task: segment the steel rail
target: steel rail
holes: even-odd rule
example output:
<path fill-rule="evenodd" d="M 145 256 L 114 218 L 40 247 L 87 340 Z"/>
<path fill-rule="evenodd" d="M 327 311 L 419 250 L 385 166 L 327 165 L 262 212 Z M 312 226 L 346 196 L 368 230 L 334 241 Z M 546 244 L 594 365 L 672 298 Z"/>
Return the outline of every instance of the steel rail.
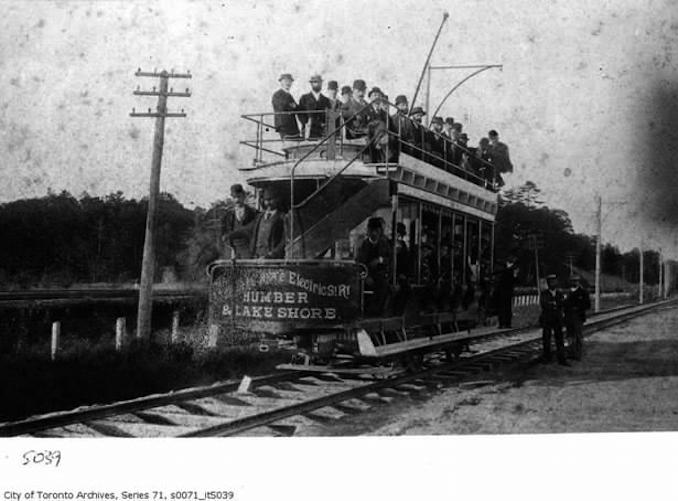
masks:
<path fill-rule="evenodd" d="M 382 389 L 393 387 L 448 371 L 453 371 L 493 365 L 492 357 L 498 357 L 497 363 L 505 363 L 509 352 L 517 352 L 521 357 L 527 354 L 522 351 L 533 344 L 535 348 L 540 347 L 541 337 L 535 333 L 535 337 L 471 356 L 451 363 L 447 363 L 412 374 L 402 375 L 287 406 L 274 409 L 180 435 L 184 437 L 227 436 L 270 424 L 285 418 L 301 414 Z M 59 427 L 96 420 L 132 412 L 137 412 L 166 405 L 177 404 L 195 399 L 232 392 L 239 387 L 240 381 L 229 381 L 211 385 L 174 391 L 115 403 L 52 413 L 19 421 L 0 424 L 0 436 L 12 436 L 38 433 Z M 678 300 L 673 299 L 644 305 L 606 310 L 593 315 L 584 327 L 586 335 L 615 325 L 662 307 L 674 307 Z M 291 371 L 253 378 L 251 384 L 257 386 L 295 380 L 301 377 L 312 375 L 301 371 Z M 485 340 L 535 331 L 535 326 L 509 330 L 495 331 L 472 341 Z"/>
<path fill-rule="evenodd" d="M 200 398 L 236 391 L 240 385 L 240 381 L 229 381 L 221 383 L 173 391 L 168 393 L 156 394 L 106 405 L 97 405 L 83 409 L 77 409 L 52 413 L 19 421 L 0 424 L 0 437 L 30 434 L 72 424 L 100 419 L 130 412 L 136 412 L 161 406 L 174 404 L 189 400 Z M 290 371 L 252 378 L 252 384 L 269 384 L 293 380 L 299 377 L 301 372 Z"/>
<path fill-rule="evenodd" d="M 541 336 L 498 348 L 452 363 L 430 368 L 411 374 L 407 374 L 353 388 L 299 403 L 267 411 L 187 433 L 179 436 L 187 438 L 237 435 L 246 431 L 268 425 L 283 419 L 306 413 L 387 388 L 391 388 L 420 379 L 424 379 L 450 369 L 461 370 L 475 366 L 482 367 L 488 365 L 487 360 L 497 355 L 501 355 L 508 351 L 513 351 L 534 346 L 535 350 L 540 347 Z M 589 333 L 620 323 L 660 306 L 666 306 L 666 302 L 652 304 L 645 307 L 634 307 L 632 311 L 610 318 L 595 321 L 584 326 L 585 331 Z"/>

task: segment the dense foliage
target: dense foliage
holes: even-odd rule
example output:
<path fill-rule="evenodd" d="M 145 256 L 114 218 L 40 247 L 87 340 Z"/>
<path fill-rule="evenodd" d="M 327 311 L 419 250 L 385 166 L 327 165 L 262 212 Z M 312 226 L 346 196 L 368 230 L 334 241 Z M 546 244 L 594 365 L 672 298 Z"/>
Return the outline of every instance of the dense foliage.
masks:
<path fill-rule="evenodd" d="M 19 200 L 0 205 L 0 284 L 4 286 L 65 286 L 79 282 L 126 282 L 138 280 L 143 249 L 147 200 L 126 199 L 120 191 L 100 198 L 83 194 L 79 199 L 66 192 L 38 198 Z M 543 243 L 543 248 L 538 248 L 541 275 L 554 272 L 566 276 L 571 264 L 581 270 L 593 270 L 595 265 L 595 238 L 575 233 L 567 212 L 547 207 L 540 199 L 540 191 L 533 183 L 529 182 L 519 188 L 505 191 L 501 197 L 496 229 L 496 258 L 500 261 L 513 254 L 519 261 L 520 274 L 519 281 L 527 285 L 534 284 L 535 261 L 534 250 L 528 247 L 529 235 L 536 234 Z M 232 201 L 214 203 L 209 209 L 197 208 L 190 211 L 169 194 L 162 194 L 159 206 L 156 247 L 157 264 L 156 277 L 160 280 L 164 270 L 170 270 L 181 279 L 192 281 L 204 278 L 204 266 L 220 254 L 219 234 L 221 217 Z M 639 278 L 638 250 L 622 254 L 615 246 L 604 245 L 602 253 L 603 272 L 636 283 Z M 658 254 L 653 251 L 645 251 L 646 283 L 657 283 Z"/>
<path fill-rule="evenodd" d="M 565 277 L 570 273 L 570 265 L 577 269 L 592 271 L 595 267 L 595 237 L 579 234 L 573 231 L 571 220 L 565 211 L 549 208 L 540 199 L 540 191 L 534 183 L 528 181 L 522 186 L 502 193 L 498 212 L 495 237 L 497 257 L 500 261 L 514 255 L 518 261 L 520 273 L 519 282 L 530 285 L 535 283 L 535 249 L 530 244 L 531 235 L 535 235 L 544 245 L 538 245 L 537 252 L 541 277 L 552 272 Z M 617 276 L 628 282 L 637 283 L 639 279 L 639 251 L 635 249 L 629 252 L 621 253 L 618 248 L 610 244 L 604 244 L 601 251 L 601 270 L 604 274 Z M 656 284 L 658 280 L 658 268 L 659 254 L 654 251 L 644 251 L 645 283 Z"/>
<path fill-rule="evenodd" d="M 120 192 L 100 198 L 84 194 L 78 200 L 66 191 L 59 194 L 51 193 L 41 198 L 19 200 L 0 205 L 0 281 L 11 284 L 27 285 L 44 284 L 65 286 L 73 282 L 129 281 L 137 279 L 140 274 L 141 259 L 143 250 L 147 200 L 126 199 Z M 194 214 L 167 193 L 160 197 L 156 252 L 158 268 L 180 266 L 179 258 L 194 224 Z"/>

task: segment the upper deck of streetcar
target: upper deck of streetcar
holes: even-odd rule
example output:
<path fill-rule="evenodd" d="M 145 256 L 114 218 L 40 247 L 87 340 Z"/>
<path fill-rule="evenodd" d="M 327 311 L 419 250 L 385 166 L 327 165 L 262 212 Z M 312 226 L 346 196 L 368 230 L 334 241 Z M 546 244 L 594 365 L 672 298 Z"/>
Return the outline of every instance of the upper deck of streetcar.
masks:
<path fill-rule="evenodd" d="M 337 100 L 329 109 L 301 109 L 243 114 L 242 118 L 251 124 L 252 135 L 240 143 L 254 149 L 252 164 L 239 169 L 246 172 L 248 183 L 258 188 L 272 182 L 288 182 L 292 187 L 305 181 L 319 181 L 338 177 L 365 181 L 384 178 L 419 189 L 424 198 L 429 194 L 451 200 L 491 214 L 496 214 L 497 191 L 501 185 L 500 169 L 486 153 L 479 148 L 468 147 L 459 127 L 442 132 L 442 127 L 427 127 L 421 122 L 422 109 L 415 108 L 409 113 L 388 100 L 381 92 L 370 91 L 371 99 L 351 108 Z M 293 134 L 287 134 L 280 124 L 290 123 Z M 309 123 L 311 130 L 307 135 L 302 127 Z M 435 116 L 431 123 L 442 123 L 442 119 Z"/>

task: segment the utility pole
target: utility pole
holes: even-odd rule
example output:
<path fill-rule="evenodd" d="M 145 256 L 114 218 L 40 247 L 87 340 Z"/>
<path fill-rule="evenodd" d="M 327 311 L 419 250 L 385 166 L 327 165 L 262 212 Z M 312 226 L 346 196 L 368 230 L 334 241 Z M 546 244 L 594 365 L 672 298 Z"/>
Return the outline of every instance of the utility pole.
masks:
<path fill-rule="evenodd" d="M 598 194 L 596 197 L 597 213 L 596 211 L 597 226 L 596 247 L 595 270 L 595 289 L 594 312 L 600 312 L 600 292 L 601 256 L 602 221 L 602 197 Z"/>
<path fill-rule="evenodd" d="M 662 249 L 660 248 L 658 252 L 658 293 L 657 297 L 660 301 L 663 297 L 663 269 L 664 267 L 663 262 L 663 258 Z"/>
<path fill-rule="evenodd" d="M 644 255 L 643 244 L 643 240 L 641 237 L 640 245 L 639 266 L 639 270 L 640 268 L 639 275 L 639 303 L 642 304 L 644 303 Z"/>
<path fill-rule="evenodd" d="M 190 72 L 177 74 L 173 72 L 161 71 L 145 72 L 138 69 L 134 76 L 159 78 L 159 88 L 156 92 L 155 86 L 149 91 L 142 90 L 138 87 L 132 94 L 140 96 L 158 96 L 157 108 L 154 112 L 149 108 L 147 112 L 138 112 L 133 108 L 130 117 L 156 117 L 151 170 L 149 198 L 147 213 L 140 285 L 137 321 L 137 338 L 150 339 L 151 327 L 152 303 L 152 293 L 155 263 L 155 253 L 154 242 L 156 217 L 159 194 L 161 165 L 163 151 L 165 118 L 172 117 L 186 117 L 184 111 L 173 113 L 167 111 L 167 97 L 190 97 L 189 88 L 184 92 L 176 92 L 172 89 L 168 89 L 168 82 L 170 78 L 191 78 Z"/>

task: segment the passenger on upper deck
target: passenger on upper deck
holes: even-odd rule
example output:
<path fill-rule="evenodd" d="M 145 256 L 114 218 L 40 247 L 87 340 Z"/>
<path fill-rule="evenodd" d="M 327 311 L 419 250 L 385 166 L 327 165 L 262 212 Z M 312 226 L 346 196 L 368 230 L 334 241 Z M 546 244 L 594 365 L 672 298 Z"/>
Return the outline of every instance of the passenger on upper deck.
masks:
<path fill-rule="evenodd" d="M 326 121 L 326 110 L 331 108 L 331 103 L 329 99 L 321 93 L 322 87 L 322 79 L 320 75 L 313 75 L 309 81 L 311 85 L 311 92 L 301 96 L 299 103 L 298 109 L 309 113 L 299 113 L 298 117 L 302 125 L 301 132 L 302 138 L 306 136 L 306 124 L 310 122 L 308 137 L 309 140 L 315 140 L 323 137 Z"/>
<path fill-rule="evenodd" d="M 444 162 L 446 155 L 446 139 L 443 134 L 443 122 L 442 118 L 438 116 L 434 116 L 431 121 L 431 130 L 432 134 L 430 134 L 429 139 L 430 149 L 433 154 L 430 162 L 441 168 L 445 168 L 445 164 Z"/>
<path fill-rule="evenodd" d="M 413 139 L 414 128 L 411 121 L 408 117 L 408 111 L 409 107 L 407 99 L 405 95 L 400 95 L 396 97 L 395 104 L 397 112 L 391 115 L 389 125 L 392 132 L 400 135 L 401 140 L 412 143 L 414 138 Z M 403 145 L 403 149 L 405 152 L 405 145 Z"/>
<path fill-rule="evenodd" d="M 343 103 L 337 98 L 338 84 L 336 81 L 332 80 L 328 82 L 327 89 L 327 96 L 330 103 L 330 110 L 337 113 L 337 117 L 335 121 L 335 130 L 339 128 L 341 121 L 339 115 Z"/>
<path fill-rule="evenodd" d="M 341 103 L 340 110 L 343 105 L 348 103 L 351 98 L 353 93 L 351 87 L 347 85 L 343 86 L 342 85 L 340 99 Z"/>
<path fill-rule="evenodd" d="M 452 129 L 454 122 L 454 118 L 450 117 L 446 117 L 444 121 L 443 128 L 443 135 L 447 138 L 445 139 L 451 140 Z"/>
<path fill-rule="evenodd" d="M 290 73 L 284 73 L 280 75 L 279 80 L 281 87 L 272 95 L 272 105 L 275 113 L 274 120 L 275 129 L 280 135 L 282 139 L 299 139 L 300 136 L 296 118 L 293 112 L 297 110 L 297 104 L 290 92 L 291 87 L 294 79 Z"/>
<path fill-rule="evenodd" d="M 498 173 L 509 173 L 513 172 L 513 167 L 510 161 L 509 154 L 509 149 L 507 145 L 499 141 L 499 136 L 496 130 L 492 130 L 488 133 L 490 144 L 489 150 L 491 154 Z"/>
<path fill-rule="evenodd" d="M 339 111 L 341 108 L 342 102 L 338 99 L 337 95 L 338 91 L 338 85 L 337 81 L 332 80 L 328 81 L 327 90 L 327 97 L 330 102 L 330 109 L 334 111 Z"/>
<path fill-rule="evenodd" d="M 409 115 L 412 120 L 413 134 L 414 143 L 417 149 L 415 151 L 415 155 L 420 158 L 424 158 L 424 133 L 425 129 L 422 122 L 424 114 L 426 114 L 421 107 L 418 106 L 413 108 Z"/>
<path fill-rule="evenodd" d="M 366 136 L 367 120 L 367 103 L 364 98 L 366 89 L 366 85 L 364 80 L 356 79 L 353 85 L 353 94 L 342 107 L 342 113 L 343 117 L 346 122 L 346 139 L 356 139 Z"/>
<path fill-rule="evenodd" d="M 386 124 L 387 120 L 387 113 L 383 110 L 382 103 L 383 97 L 383 93 L 379 87 L 374 87 L 368 92 L 368 97 L 370 101 L 370 105 L 367 110 L 367 120 L 368 124 L 374 120 L 378 120 Z"/>

